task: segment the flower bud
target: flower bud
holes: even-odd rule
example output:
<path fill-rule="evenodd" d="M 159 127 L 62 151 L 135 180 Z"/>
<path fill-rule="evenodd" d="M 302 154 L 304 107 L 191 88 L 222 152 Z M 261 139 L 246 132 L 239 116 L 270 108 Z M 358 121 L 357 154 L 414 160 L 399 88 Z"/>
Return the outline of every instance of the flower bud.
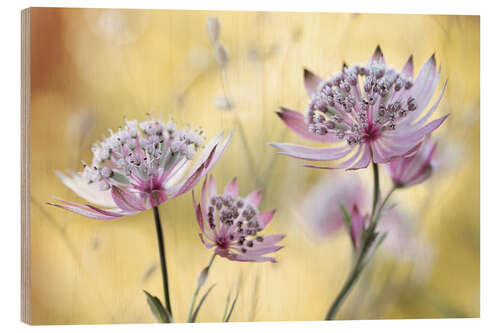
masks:
<path fill-rule="evenodd" d="M 229 59 L 228 56 L 227 52 L 225 48 L 221 43 L 217 42 L 216 41 L 215 48 L 215 56 L 216 60 L 221 67 L 225 67 Z"/>
<path fill-rule="evenodd" d="M 207 20 L 207 33 L 211 42 L 214 44 L 218 41 L 219 37 L 220 29 L 220 25 L 218 19 L 215 17 L 209 17 Z"/>
<path fill-rule="evenodd" d="M 201 288 L 205 283 L 208 277 L 209 270 L 209 266 L 207 266 L 201 271 L 197 279 L 198 288 Z"/>

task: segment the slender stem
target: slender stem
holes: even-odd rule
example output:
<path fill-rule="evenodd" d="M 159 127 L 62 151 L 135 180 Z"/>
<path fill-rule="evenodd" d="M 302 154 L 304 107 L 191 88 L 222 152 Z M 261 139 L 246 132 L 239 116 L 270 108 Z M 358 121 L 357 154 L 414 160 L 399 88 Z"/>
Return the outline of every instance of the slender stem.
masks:
<path fill-rule="evenodd" d="M 357 280 L 360 274 L 362 266 L 358 265 L 359 259 L 354 268 L 350 274 L 348 279 L 345 281 L 343 286 L 341 290 L 330 307 L 325 319 L 328 320 L 334 320 L 341 306 L 347 297 L 354 284 Z"/>
<path fill-rule="evenodd" d="M 188 316 L 187 322 L 191 322 L 192 312 L 193 312 L 194 304 L 198 295 L 200 290 L 204 283 L 204 280 L 203 283 L 198 283 L 195 291 L 193 295 L 189 311 Z M 207 278 L 210 268 L 214 260 L 215 260 L 216 254 L 214 253 L 211 258 L 208 265 L 204 268 L 200 274 L 205 274 L 207 275 L 203 278 L 205 279 Z"/>
<path fill-rule="evenodd" d="M 163 281 L 163 287 L 166 307 L 167 313 L 169 313 L 171 317 L 173 317 L 170 300 L 169 293 L 168 280 L 167 267 L 165 253 L 164 243 L 160 217 L 158 207 L 154 206 L 153 209 L 157 236 L 159 252 L 160 256 L 161 268 L 162 277 Z"/>
<path fill-rule="evenodd" d="M 380 190 L 379 175 L 378 163 L 372 163 L 373 167 L 374 184 L 374 188 L 373 201 L 371 218 L 372 224 L 373 222 L 373 218 L 378 203 Z"/>
<path fill-rule="evenodd" d="M 374 191 L 372 211 L 370 218 L 370 223 L 367 230 L 363 232 L 362 239 L 357 257 L 354 263 L 350 273 L 339 293 L 330 307 L 325 319 L 328 320 L 334 320 L 341 306 L 352 289 L 355 283 L 358 279 L 364 267 L 364 260 L 371 247 L 375 238 L 376 219 L 374 217 L 379 199 L 380 187 L 378 165 L 373 162 L 374 187 Z"/>
<path fill-rule="evenodd" d="M 376 215 L 375 222 L 376 224 L 380 218 L 380 217 L 382 210 L 386 204 L 391 195 L 392 195 L 397 188 L 398 187 L 393 186 L 384 199 L 381 204 Z"/>

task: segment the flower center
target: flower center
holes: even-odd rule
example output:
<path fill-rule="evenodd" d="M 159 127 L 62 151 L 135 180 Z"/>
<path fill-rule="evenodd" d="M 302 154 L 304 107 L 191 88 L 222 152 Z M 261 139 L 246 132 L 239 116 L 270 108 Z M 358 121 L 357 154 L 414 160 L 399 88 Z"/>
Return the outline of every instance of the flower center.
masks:
<path fill-rule="evenodd" d="M 111 185 L 125 185 L 144 193 L 150 193 L 162 189 L 162 184 L 166 175 L 174 173 L 185 163 L 192 158 L 203 142 L 201 129 L 188 128 L 178 130 L 176 124 L 170 120 L 166 123 L 155 120 L 146 121 L 139 124 L 135 121 L 127 121 L 124 128 L 120 128 L 116 133 L 110 130 L 110 136 L 92 146 L 93 157 L 92 166 L 85 165 L 82 176 L 89 183 L 98 183 L 102 190 L 108 190 Z"/>
<path fill-rule="evenodd" d="M 374 141 L 380 136 L 380 132 L 381 132 L 380 128 L 376 126 L 373 124 L 368 124 L 364 129 L 363 141 L 367 143 L 373 142 Z"/>
<path fill-rule="evenodd" d="M 349 145 L 371 142 L 377 139 L 384 130 L 396 130 L 396 124 L 410 112 L 416 110 L 417 106 L 415 98 L 410 95 L 413 82 L 411 78 L 401 72 L 397 72 L 393 69 L 388 68 L 385 64 L 375 61 L 366 66 L 345 66 L 341 72 L 320 84 L 317 91 L 311 99 L 308 106 L 305 118 L 309 131 L 318 135 L 326 135 L 333 132 L 340 139 L 345 139 Z"/>
<path fill-rule="evenodd" d="M 262 230 L 258 217 L 259 214 L 257 208 L 250 204 L 240 197 L 235 198 L 229 195 L 212 196 L 207 214 L 209 227 L 217 234 L 215 242 L 218 247 L 224 249 L 228 248 L 235 243 L 239 246 L 245 246 L 252 247 L 254 240 L 249 240 L 246 238 L 255 236 L 258 232 Z"/>

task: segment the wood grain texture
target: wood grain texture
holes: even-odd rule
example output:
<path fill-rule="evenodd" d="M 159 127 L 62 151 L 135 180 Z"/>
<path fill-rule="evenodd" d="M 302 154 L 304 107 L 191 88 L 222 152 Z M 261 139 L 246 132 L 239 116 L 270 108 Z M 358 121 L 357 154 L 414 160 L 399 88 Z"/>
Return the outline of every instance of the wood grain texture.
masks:
<path fill-rule="evenodd" d="M 30 42 L 22 53 L 32 55 L 23 68 L 24 104 L 30 110 L 23 122 L 23 149 L 23 175 L 23 243 L 29 242 L 29 250 L 23 247 L 23 304 L 31 304 L 22 311 L 22 320 L 37 324 L 131 323 L 153 322 L 142 289 L 161 296 L 161 282 L 152 211 L 114 222 L 96 222 L 44 204 L 52 195 L 83 202 L 57 179 L 53 170 L 81 170 L 81 161 L 91 160 L 90 145 L 123 123 L 123 118 L 143 120 L 151 114 L 174 118 L 180 124 L 202 125 L 207 137 L 236 128 L 233 114 L 216 108 L 224 89 L 205 26 L 207 18 L 217 16 L 221 24 L 221 37 L 229 55 L 226 88 L 232 97 L 255 164 L 252 171 L 238 128 L 230 147 L 213 171 L 221 186 L 237 175 L 243 193 L 253 191 L 257 178 L 265 188 L 261 210 L 278 209 L 268 232 L 286 233 L 285 248 L 277 254 L 278 264 L 239 264 L 216 258 L 207 285 L 217 282 L 198 317 L 200 321 L 220 321 L 228 291 L 233 293 L 240 278 L 242 288 L 232 321 L 322 320 L 350 265 L 349 238 L 343 233 L 326 241 L 312 237 L 303 218 L 302 204 L 308 191 L 330 173 L 302 168 L 302 162 L 278 155 L 266 143 L 274 141 L 308 143 L 287 130 L 274 113 L 281 105 L 304 111 L 308 101 L 301 77 L 305 67 L 324 77 L 339 70 L 343 62 L 364 63 L 379 43 L 388 62 L 399 69 L 412 53 L 418 69 L 434 51 L 443 68 L 439 88 L 448 78 L 448 88 L 438 113 L 453 115 L 436 135 L 444 149 L 444 170 L 423 185 L 398 193 L 395 197 L 418 223 L 418 231 L 432 249 L 434 260 L 424 256 L 405 261 L 383 253 L 346 303 L 339 317 L 345 319 L 479 316 L 479 16 L 382 15 L 314 13 L 171 11 L 33 8 L 29 17 L 22 16 L 30 26 Z M 212 255 L 201 243 L 189 193 L 160 206 L 163 224 L 173 311 L 180 320 L 186 317 L 198 274 Z M 359 172 L 369 186 L 370 170 Z M 386 191 L 390 183 L 384 173 L 381 184 Z M 199 196 L 200 186 L 196 186 L 194 195 Z"/>

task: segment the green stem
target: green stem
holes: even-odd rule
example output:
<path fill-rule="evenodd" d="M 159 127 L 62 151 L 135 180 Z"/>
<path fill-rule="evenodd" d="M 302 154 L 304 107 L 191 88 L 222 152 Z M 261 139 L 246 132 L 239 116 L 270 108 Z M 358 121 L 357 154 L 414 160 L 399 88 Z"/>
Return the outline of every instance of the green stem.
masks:
<path fill-rule="evenodd" d="M 164 295 L 166 308 L 168 314 L 173 317 L 170 300 L 168 283 L 167 266 L 166 261 L 164 244 L 163 235 L 160 217 L 158 208 L 156 205 L 153 209 L 155 221 L 156 231 L 159 251 L 160 257 L 161 269 L 163 284 Z"/>
<path fill-rule="evenodd" d="M 376 210 L 379 199 L 380 188 L 378 164 L 373 163 L 374 189 L 372 213 L 370 217 L 370 223 L 367 230 L 363 232 L 361 245 L 355 262 L 348 277 L 339 293 L 330 307 L 325 319 L 328 320 L 334 320 L 341 306 L 342 305 L 358 279 L 364 267 L 364 260 L 375 239 L 375 234 L 376 220 L 373 218 Z"/>
<path fill-rule="evenodd" d="M 373 222 L 373 218 L 378 203 L 380 190 L 379 175 L 378 163 L 372 163 L 373 167 L 374 183 L 374 188 L 373 201 L 371 218 L 372 224 Z"/>
<path fill-rule="evenodd" d="M 388 200 L 393 193 L 397 188 L 398 187 L 393 186 L 384 199 L 381 204 L 376 215 L 375 222 L 376 224 L 380 218 L 380 217 L 382 210 L 386 204 Z"/>
<path fill-rule="evenodd" d="M 200 290 L 204 283 L 204 280 L 203 283 L 198 283 L 195 291 L 193 295 L 188 315 L 187 320 L 187 322 L 191 322 L 191 319 L 194 306 L 195 302 Z M 205 270 L 207 276 L 204 278 L 206 279 L 208 275 L 211 266 L 215 259 L 216 255 L 214 252 L 207 266 L 204 268 L 200 274 L 204 274 Z"/>

